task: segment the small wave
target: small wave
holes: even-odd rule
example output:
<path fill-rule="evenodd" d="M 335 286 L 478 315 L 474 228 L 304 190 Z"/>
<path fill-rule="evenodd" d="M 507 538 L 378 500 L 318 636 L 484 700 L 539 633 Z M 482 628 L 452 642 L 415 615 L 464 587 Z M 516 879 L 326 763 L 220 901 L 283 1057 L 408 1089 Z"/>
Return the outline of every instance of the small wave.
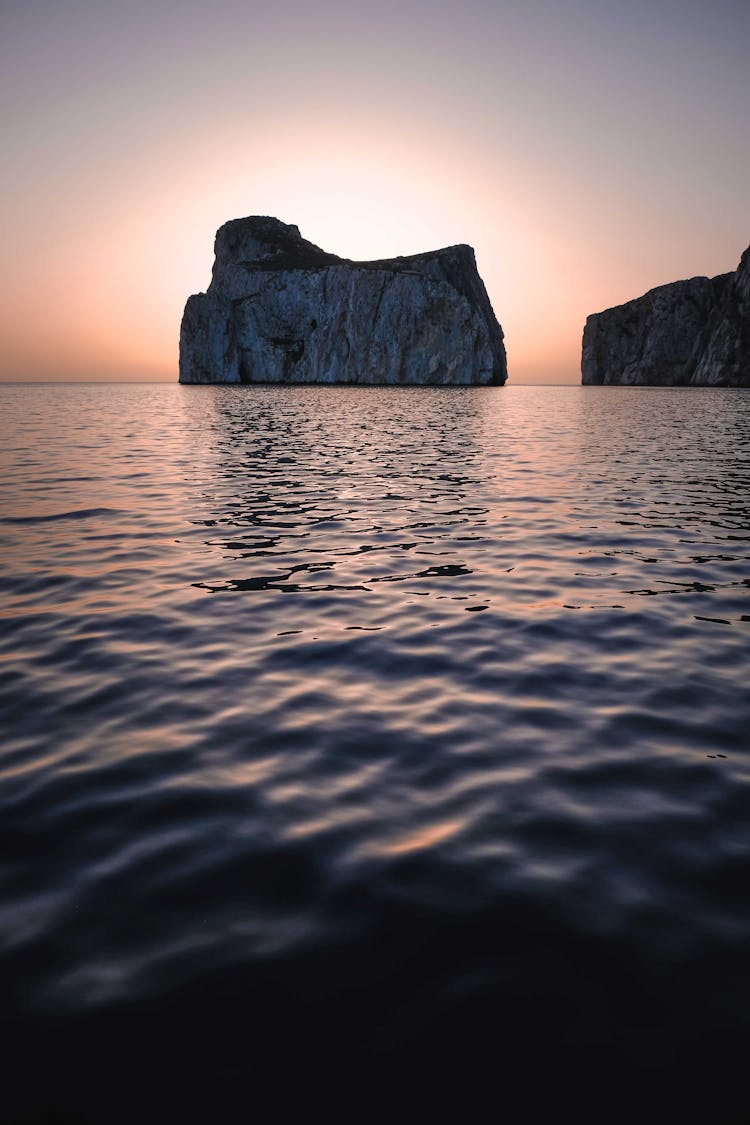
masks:
<path fill-rule="evenodd" d="M 37 524 L 50 522 L 104 518 L 122 514 L 122 509 L 100 507 L 65 511 L 61 512 L 28 515 L 8 516 L 0 516 L 0 524 Z"/>

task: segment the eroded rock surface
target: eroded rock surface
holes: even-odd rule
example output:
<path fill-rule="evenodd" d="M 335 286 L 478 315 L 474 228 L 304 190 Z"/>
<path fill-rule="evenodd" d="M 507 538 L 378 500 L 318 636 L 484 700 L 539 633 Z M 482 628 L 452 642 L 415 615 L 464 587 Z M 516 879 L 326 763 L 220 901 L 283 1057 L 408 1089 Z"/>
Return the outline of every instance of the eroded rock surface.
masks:
<path fill-rule="evenodd" d="M 750 247 L 743 253 L 738 269 L 725 289 L 709 320 L 705 334 L 705 339 L 691 379 L 693 384 L 740 386 L 750 386 Z"/>
<path fill-rule="evenodd" d="M 743 255 L 737 271 L 712 278 L 698 277 L 661 286 L 634 300 L 588 317 L 583 334 L 582 383 L 590 384 L 750 386 L 750 247 Z"/>
<path fill-rule="evenodd" d="M 297 228 L 270 217 L 255 217 L 229 221 L 217 231 L 212 281 L 206 293 L 189 296 L 183 316 L 180 339 L 180 383 L 322 383 L 501 384 L 508 378 L 503 335 L 476 267 L 473 249 L 465 244 L 407 257 L 359 263 L 329 254 L 302 238 Z"/>

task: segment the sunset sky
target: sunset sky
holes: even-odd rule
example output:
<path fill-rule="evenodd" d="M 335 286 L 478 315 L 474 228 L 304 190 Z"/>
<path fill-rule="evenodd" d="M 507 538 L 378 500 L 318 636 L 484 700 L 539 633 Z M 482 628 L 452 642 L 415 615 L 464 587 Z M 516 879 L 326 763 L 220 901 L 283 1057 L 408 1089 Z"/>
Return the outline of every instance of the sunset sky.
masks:
<path fill-rule="evenodd" d="M 749 0 L 617 0 L 347 0 L 277 0 L 273 3 L 182 0 L 4 0 L 0 14 L 3 167 L 0 209 L 4 263 L 0 285 L 0 379 L 176 379 L 179 324 L 185 297 L 209 285 L 214 231 L 227 219 L 249 214 L 274 214 L 329 251 L 353 258 L 387 257 L 459 242 L 470 242 L 505 334 L 511 382 L 578 382 L 584 317 L 666 281 L 734 269 L 750 237 L 750 9 Z"/>

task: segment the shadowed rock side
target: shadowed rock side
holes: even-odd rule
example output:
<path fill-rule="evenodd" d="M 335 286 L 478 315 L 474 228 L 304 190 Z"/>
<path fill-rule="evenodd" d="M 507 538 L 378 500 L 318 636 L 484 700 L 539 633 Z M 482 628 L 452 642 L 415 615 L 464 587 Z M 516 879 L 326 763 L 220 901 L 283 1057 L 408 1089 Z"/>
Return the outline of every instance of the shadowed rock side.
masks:
<path fill-rule="evenodd" d="M 750 386 L 750 246 L 743 254 L 736 273 L 730 276 L 730 284 L 725 287 L 721 300 L 713 311 L 707 327 L 705 339 L 691 382 L 699 384 Z"/>
<path fill-rule="evenodd" d="M 469 245 L 461 245 L 407 257 L 371 262 L 352 262 L 327 253 L 301 237 L 298 228 L 269 217 L 251 217 L 228 222 L 217 231 L 212 281 L 206 293 L 189 296 L 183 316 L 180 339 L 180 383 L 308 383 L 503 384 L 508 376 L 502 331 L 496 319 Z"/>
<path fill-rule="evenodd" d="M 750 386 L 750 251 L 749 247 L 743 255 L 737 271 L 712 278 L 698 277 L 661 286 L 632 301 L 588 317 L 583 333 L 582 380 L 583 384 Z"/>

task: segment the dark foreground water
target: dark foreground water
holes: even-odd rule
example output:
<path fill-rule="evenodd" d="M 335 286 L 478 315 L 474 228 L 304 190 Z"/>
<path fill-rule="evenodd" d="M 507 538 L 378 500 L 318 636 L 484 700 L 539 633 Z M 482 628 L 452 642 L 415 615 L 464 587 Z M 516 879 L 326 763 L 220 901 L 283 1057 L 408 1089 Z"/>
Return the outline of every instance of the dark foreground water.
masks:
<path fill-rule="evenodd" d="M 0 881 L 1 1120 L 119 1122 L 582 1120 L 746 1120 L 750 1008 L 750 471 L 750 392 L 592 388 L 374 389 L 80 386 L 2 387 Z"/>

